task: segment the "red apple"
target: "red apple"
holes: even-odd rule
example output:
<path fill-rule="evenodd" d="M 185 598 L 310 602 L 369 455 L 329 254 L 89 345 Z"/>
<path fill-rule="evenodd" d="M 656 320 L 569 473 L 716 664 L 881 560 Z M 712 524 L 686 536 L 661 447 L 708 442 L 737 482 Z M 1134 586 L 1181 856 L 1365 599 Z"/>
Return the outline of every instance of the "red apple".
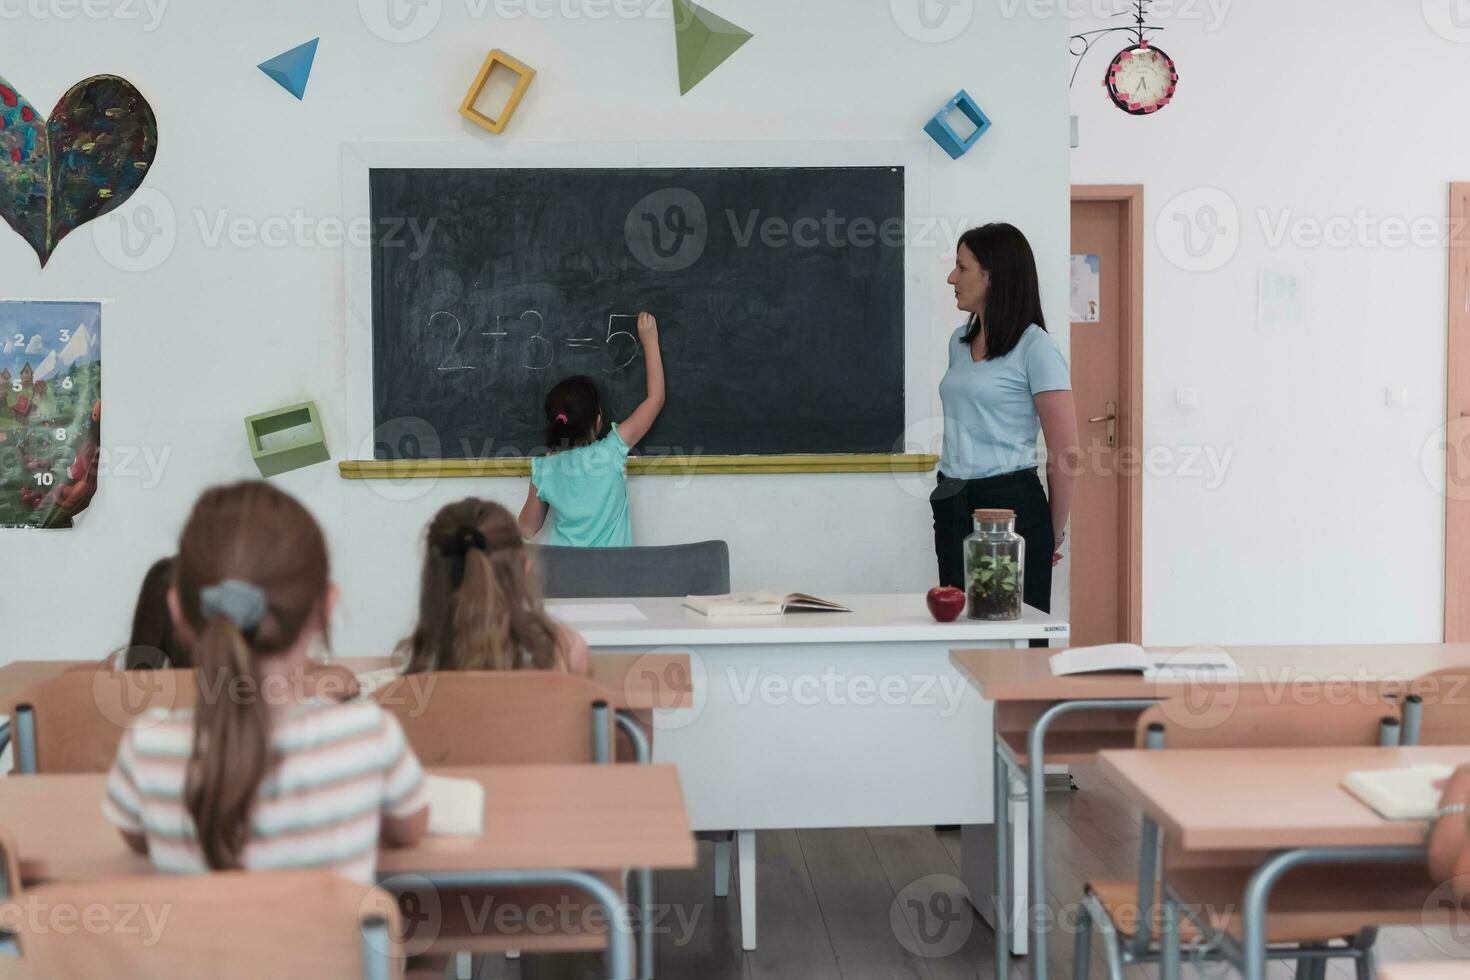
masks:
<path fill-rule="evenodd" d="M 930 589 L 926 596 L 926 602 L 929 610 L 934 619 L 940 622 L 954 622 L 964 610 L 966 603 L 965 593 L 959 588 L 944 586 Z"/>

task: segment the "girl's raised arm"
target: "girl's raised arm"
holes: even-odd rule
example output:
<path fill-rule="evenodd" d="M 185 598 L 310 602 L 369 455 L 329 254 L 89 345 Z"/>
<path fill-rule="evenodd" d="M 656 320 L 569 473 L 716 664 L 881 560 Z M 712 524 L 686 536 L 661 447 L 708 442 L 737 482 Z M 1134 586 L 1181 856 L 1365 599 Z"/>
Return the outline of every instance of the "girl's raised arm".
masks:
<path fill-rule="evenodd" d="M 619 425 L 618 432 L 624 443 L 630 448 L 636 445 L 647 433 L 663 408 L 665 400 L 664 374 L 658 340 L 656 319 L 648 311 L 639 314 L 637 327 L 645 358 L 647 395 L 645 399 L 631 415 Z"/>

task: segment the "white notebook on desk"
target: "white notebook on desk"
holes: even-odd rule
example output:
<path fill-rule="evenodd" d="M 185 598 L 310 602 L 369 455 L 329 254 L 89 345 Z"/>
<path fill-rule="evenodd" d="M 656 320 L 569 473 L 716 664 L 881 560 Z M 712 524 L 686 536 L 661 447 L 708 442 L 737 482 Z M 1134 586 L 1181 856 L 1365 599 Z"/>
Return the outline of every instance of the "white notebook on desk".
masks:
<path fill-rule="evenodd" d="M 775 616 L 796 612 L 851 612 L 848 608 L 831 601 L 800 593 L 792 593 L 784 596 L 769 592 L 748 592 L 714 596 L 687 596 L 683 602 L 686 607 L 709 617 Z"/>
<path fill-rule="evenodd" d="M 1193 649 L 1171 654 L 1151 654 L 1137 644 L 1107 644 L 1097 646 L 1072 648 L 1050 656 L 1050 665 L 1053 676 L 1108 672 L 1137 672 L 1149 680 L 1230 678 L 1241 675 L 1239 666 L 1228 652 L 1218 649 Z"/>
<path fill-rule="evenodd" d="M 483 831 L 485 793 L 483 785 L 476 780 L 425 774 L 425 787 L 430 809 L 428 833 L 435 836 L 479 836 Z"/>
<path fill-rule="evenodd" d="M 1442 791 L 1434 787 L 1435 782 L 1447 779 L 1453 774 L 1453 767 L 1446 765 L 1427 764 L 1416 766 L 1383 770 L 1366 770 L 1349 772 L 1343 781 L 1343 787 L 1372 808 L 1381 816 L 1390 820 L 1428 820 L 1438 808 Z"/>

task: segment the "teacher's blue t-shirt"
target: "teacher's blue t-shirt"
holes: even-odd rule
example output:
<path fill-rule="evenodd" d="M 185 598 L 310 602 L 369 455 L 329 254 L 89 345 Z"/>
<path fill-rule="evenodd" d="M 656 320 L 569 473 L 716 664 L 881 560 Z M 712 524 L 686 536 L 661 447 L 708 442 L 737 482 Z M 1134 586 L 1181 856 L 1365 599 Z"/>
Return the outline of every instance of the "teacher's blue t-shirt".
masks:
<path fill-rule="evenodd" d="M 944 434 L 940 470 L 947 478 L 980 479 L 1035 467 L 1040 423 L 1033 396 L 1046 391 L 1070 390 L 1069 367 L 1051 335 L 1034 323 L 1025 330 L 1015 348 L 1005 356 L 975 363 L 968 346 L 960 341 L 966 329 L 963 325 L 953 333 L 949 345 L 949 367 L 939 386 L 944 418 Z"/>

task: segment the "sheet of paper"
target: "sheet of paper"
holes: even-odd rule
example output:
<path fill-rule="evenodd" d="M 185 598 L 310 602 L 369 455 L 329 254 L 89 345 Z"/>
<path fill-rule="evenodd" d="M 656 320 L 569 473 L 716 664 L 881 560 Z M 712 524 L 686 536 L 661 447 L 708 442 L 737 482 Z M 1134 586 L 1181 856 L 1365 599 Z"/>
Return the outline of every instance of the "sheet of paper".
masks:
<path fill-rule="evenodd" d="M 429 833 L 434 836 L 479 836 L 483 831 L 485 793 L 483 785 L 476 780 L 425 774 L 425 794 L 430 805 Z"/>
<path fill-rule="evenodd" d="M 648 617 L 632 603 L 550 603 L 545 606 L 548 613 L 561 622 L 570 624 L 578 623 L 629 622 L 646 621 Z"/>

